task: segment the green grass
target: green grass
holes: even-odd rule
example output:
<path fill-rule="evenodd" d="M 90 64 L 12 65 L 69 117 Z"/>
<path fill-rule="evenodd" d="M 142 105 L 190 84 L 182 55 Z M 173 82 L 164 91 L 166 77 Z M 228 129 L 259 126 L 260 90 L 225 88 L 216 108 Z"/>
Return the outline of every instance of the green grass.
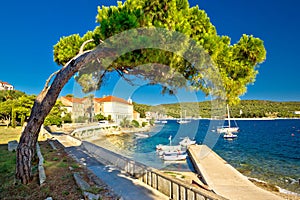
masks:
<path fill-rule="evenodd" d="M 8 144 L 9 141 L 15 140 L 19 141 L 20 135 L 21 137 L 22 127 L 19 126 L 15 128 L 9 127 L 8 128 L 5 126 L 0 126 L 0 144 Z M 42 137 L 40 134 L 38 139 L 39 141 L 43 141 L 47 138 L 42 138 Z"/>
<path fill-rule="evenodd" d="M 76 165 L 76 161 L 70 158 L 66 158 L 66 154 L 62 148 L 56 151 L 50 151 L 51 147 L 48 143 L 44 142 L 40 142 L 40 146 L 44 156 L 45 154 L 44 166 L 47 177 L 46 182 L 41 186 L 39 185 L 38 176 L 38 170 L 36 161 L 32 163 L 32 172 L 33 178 L 31 182 L 26 185 L 20 183 L 15 181 L 16 152 L 8 152 L 6 144 L 0 144 L 0 199 L 44 199 L 48 196 L 52 196 L 54 200 L 55 199 L 81 199 L 82 197 L 81 192 L 75 182 L 71 172 L 68 167 L 69 166 Z M 79 166 L 76 170 L 83 171 Z"/>
<path fill-rule="evenodd" d="M 0 126 L 0 144 L 8 144 L 9 141 L 15 140 L 19 141 L 20 136 L 22 129 L 21 127 L 11 128 L 12 127 L 7 128 L 6 126 Z"/>
<path fill-rule="evenodd" d="M 7 149 L 7 145 L 0 145 L 0 194 L 8 185 L 12 185 L 14 180 L 15 170 L 16 153 L 14 152 L 9 152 Z"/>
<path fill-rule="evenodd" d="M 172 176 L 172 177 L 177 178 L 183 178 L 184 180 L 185 176 L 180 173 L 172 172 L 166 171 L 168 172 L 163 172 L 165 173 Z"/>

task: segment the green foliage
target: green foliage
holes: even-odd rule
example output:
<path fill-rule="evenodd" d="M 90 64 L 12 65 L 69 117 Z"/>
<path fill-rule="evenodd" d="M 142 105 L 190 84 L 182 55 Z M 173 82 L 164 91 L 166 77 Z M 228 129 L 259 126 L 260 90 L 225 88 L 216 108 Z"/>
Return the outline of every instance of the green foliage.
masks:
<path fill-rule="evenodd" d="M 101 40 L 105 40 L 112 36 L 127 30 L 142 27 L 156 27 L 163 28 L 170 31 L 177 31 L 182 33 L 193 40 L 199 45 L 204 48 L 204 51 L 209 54 L 213 62 L 217 67 L 221 76 L 226 95 L 226 100 L 231 106 L 240 102 L 239 96 L 243 95 L 247 90 L 246 85 L 254 83 L 257 72 L 257 65 L 263 62 L 266 58 L 266 51 L 262 40 L 251 35 L 242 35 L 239 41 L 235 44 L 231 44 L 229 36 L 219 36 L 216 29 L 205 12 L 197 7 L 189 7 L 188 0 L 128 0 L 123 3 L 119 2 L 117 6 L 103 7 L 98 6 L 98 12 L 96 19 L 99 24 L 93 31 L 88 31 L 82 38 L 77 34 L 61 38 L 59 42 L 54 46 L 54 61 L 60 65 L 64 65 L 72 58 L 77 55 L 82 44 L 89 39 L 93 38 L 94 42 L 87 45 L 85 49 L 92 49 L 99 45 Z M 170 67 L 172 73 L 175 71 L 182 75 L 195 89 L 202 90 L 205 94 L 209 94 L 211 90 L 205 82 L 205 77 L 192 63 L 188 63 L 184 58 L 171 52 L 150 48 L 136 50 L 127 53 L 121 56 L 114 61 L 105 73 L 116 71 L 123 75 L 125 71 L 129 71 L 134 75 L 143 77 L 152 84 L 161 83 L 167 83 L 171 88 L 163 87 L 162 93 L 168 92 L 173 95 L 175 88 L 186 87 L 187 83 L 168 78 L 171 73 L 161 73 L 165 75 L 152 76 L 163 65 Z M 76 79 L 81 85 L 85 93 L 99 88 L 103 82 L 98 80 L 101 73 L 94 73 L 86 71 L 83 73 L 78 73 Z M 148 63 L 158 63 L 162 65 L 148 66 L 143 70 L 137 69 L 137 67 Z M 124 47 L 130 45 L 125 41 L 117 41 Z M 152 39 L 154 41 L 141 41 L 150 44 L 161 36 L 157 36 Z M 194 47 L 190 46 L 182 49 L 185 53 Z M 137 42 L 143 39 L 136 38 Z M 170 38 L 175 36 L 170 34 Z M 198 55 L 198 57 L 203 57 L 203 55 Z M 98 75 L 98 79 L 94 78 Z"/>
<path fill-rule="evenodd" d="M 133 109 L 139 113 L 140 113 L 140 117 L 143 118 L 145 118 L 146 117 L 145 112 L 149 111 L 150 106 L 149 105 L 141 104 L 140 104 L 133 102 Z"/>
<path fill-rule="evenodd" d="M 95 115 L 94 119 L 97 121 L 103 120 L 107 120 L 107 116 L 106 118 L 105 116 L 101 114 L 96 114 L 98 115 Z"/>
<path fill-rule="evenodd" d="M 0 90 L 0 103 L 5 101 L 10 100 L 18 99 L 20 97 L 25 95 L 25 93 L 17 90 Z"/>
<path fill-rule="evenodd" d="M 45 126 L 54 125 L 61 126 L 62 124 L 62 113 L 66 111 L 64 107 L 63 109 L 63 103 L 62 105 L 61 101 L 57 101 L 56 103 L 48 115 L 45 119 L 44 124 Z"/>
<path fill-rule="evenodd" d="M 142 122 L 142 127 L 144 127 L 148 125 L 148 123 L 146 122 Z"/>
<path fill-rule="evenodd" d="M 149 123 L 152 127 L 155 123 L 154 122 L 155 120 L 154 119 L 150 119 Z"/>
<path fill-rule="evenodd" d="M 280 102 L 257 100 L 242 100 L 239 105 L 235 105 L 230 107 L 231 117 L 241 118 L 256 118 L 267 117 L 274 118 L 279 117 L 286 118 L 290 118 L 294 117 L 299 118 L 300 116 L 294 113 L 296 111 L 300 111 L 300 102 Z M 213 117 L 212 114 L 212 102 L 208 101 L 202 102 L 195 102 L 175 104 L 165 104 L 158 106 L 163 107 L 167 115 L 171 116 L 175 118 L 180 118 L 180 111 L 186 110 L 188 117 L 196 117 L 209 118 Z M 156 109 L 155 107 L 150 110 Z M 218 117 L 223 117 L 222 115 Z M 242 111 L 242 113 L 239 112 Z"/>
<path fill-rule="evenodd" d="M 130 128 L 131 126 L 130 120 L 128 120 L 125 116 L 125 119 L 124 117 L 120 123 L 120 126 L 123 128 Z"/>
<path fill-rule="evenodd" d="M 8 126 L 11 122 L 12 114 L 12 110 L 14 102 L 14 100 L 8 100 L 4 102 L 1 102 L 0 105 L 0 120 L 6 122 L 4 123 Z"/>
<path fill-rule="evenodd" d="M 12 111 L 11 116 L 12 114 L 11 121 L 11 125 L 14 129 L 16 126 L 16 112 L 13 108 Z"/>
<path fill-rule="evenodd" d="M 88 118 L 84 116 L 79 116 L 79 117 L 75 119 L 75 123 L 85 123 Z"/>
<path fill-rule="evenodd" d="M 17 124 L 23 125 L 25 118 L 29 116 L 34 102 L 35 96 L 33 95 L 27 95 L 21 92 L 17 92 L 15 93 L 11 93 L 13 98 L 9 98 L 2 102 L 0 102 L 0 120 L 5 120 L 7 125 L 11 123 L 12 127 L 16 127 Z M 23 94 L 22 95 L 22 96 L 19 95 Z"/>
<path fill-rule="evenodd" d="M 72 123 L 71 113 L 66 113 L 62 118 L 63 123 Z"/>
<path fill-rule="evenodd" d="M 136 128 L 140 127 L 140 125 L 138 121 L 134 120 L 132 120 L 131 123 L 132 126 Z"/>
<path fill-rule="evenodd" d="M 23 126 L 23 124 L 26 118 L 29 117 L 31 110 L 32 107 L 34 103 L 34 101 L 36 97 L 35 95 L 28 95 L 30 96 L 25 95 L 20 97 L 19 97 L 15 104 L 14 111 L 16 112 L 17 116 L 17 121 L 20 122 L 20 125 Z"/>

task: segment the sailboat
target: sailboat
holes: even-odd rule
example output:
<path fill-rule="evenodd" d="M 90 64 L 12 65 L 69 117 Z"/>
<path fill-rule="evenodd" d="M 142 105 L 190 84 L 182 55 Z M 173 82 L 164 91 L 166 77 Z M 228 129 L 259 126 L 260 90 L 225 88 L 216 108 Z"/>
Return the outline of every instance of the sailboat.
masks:
<path fill-rule="evenodd" d="M 184 124 L 189 123 L 191 122 L 185 119 L 186 118 L 186 109 L 185 111 L 185 117 L 183 120 L 182 118 L 182 114 L 181 112 L 181 116 L 180 120 L 177 121 L 178 124 Z"/>
<path fill-rule="evenodd" d="M 217 128 L 217 132 L 220 133 L 235 133 L 239 132 L 239 127 L 237 125 L 233 127 L 231 125 L 230 116 L 229 107 L 227 103 L 227 108 L 228 122 L 228 126 L 222 126 Z"/>
<path fill-rule="evenodd" d="M 225 139 L 233 139 L 237 138 L 237 135 L 232 133 L 233 132 L 226 132 L 223 137 Z"/>

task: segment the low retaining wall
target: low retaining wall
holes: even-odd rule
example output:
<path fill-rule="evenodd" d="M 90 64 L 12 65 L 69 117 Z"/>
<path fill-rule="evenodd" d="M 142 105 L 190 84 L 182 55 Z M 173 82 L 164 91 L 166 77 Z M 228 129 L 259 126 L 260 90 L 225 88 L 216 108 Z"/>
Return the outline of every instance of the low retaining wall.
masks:
<path fill-rule="evenodd" d="M 83 140 L 82 144 L 86 149 L 90 153 L 94 155 L 96 159 L 97 159 L 101 162 L 105 161 L 115 166 L 148 185 L 166 195 L 171 199 L 182 200 L 225 200 L 225 198 L 211 192 L 207 191 L 203 189 L 197 188 L 189 184 L 184 183 L 179 180 L 169 176 L 163 173 L 158 170 L 144 165 L 121 155 L 115 153 L 91 143 L 84 141 Z"/>

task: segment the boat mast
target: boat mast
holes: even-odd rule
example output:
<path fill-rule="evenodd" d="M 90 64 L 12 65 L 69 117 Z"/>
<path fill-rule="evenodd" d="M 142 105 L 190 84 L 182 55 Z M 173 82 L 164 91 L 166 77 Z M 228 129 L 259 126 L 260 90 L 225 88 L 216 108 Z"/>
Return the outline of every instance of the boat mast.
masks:
<path fill-rule="evenodd" d="M 229 105 L 227 103 L 227 108 L 228 122 L 228 126 L 231 127 L 230 120 L 230 114 L 229 109 Z"/>

